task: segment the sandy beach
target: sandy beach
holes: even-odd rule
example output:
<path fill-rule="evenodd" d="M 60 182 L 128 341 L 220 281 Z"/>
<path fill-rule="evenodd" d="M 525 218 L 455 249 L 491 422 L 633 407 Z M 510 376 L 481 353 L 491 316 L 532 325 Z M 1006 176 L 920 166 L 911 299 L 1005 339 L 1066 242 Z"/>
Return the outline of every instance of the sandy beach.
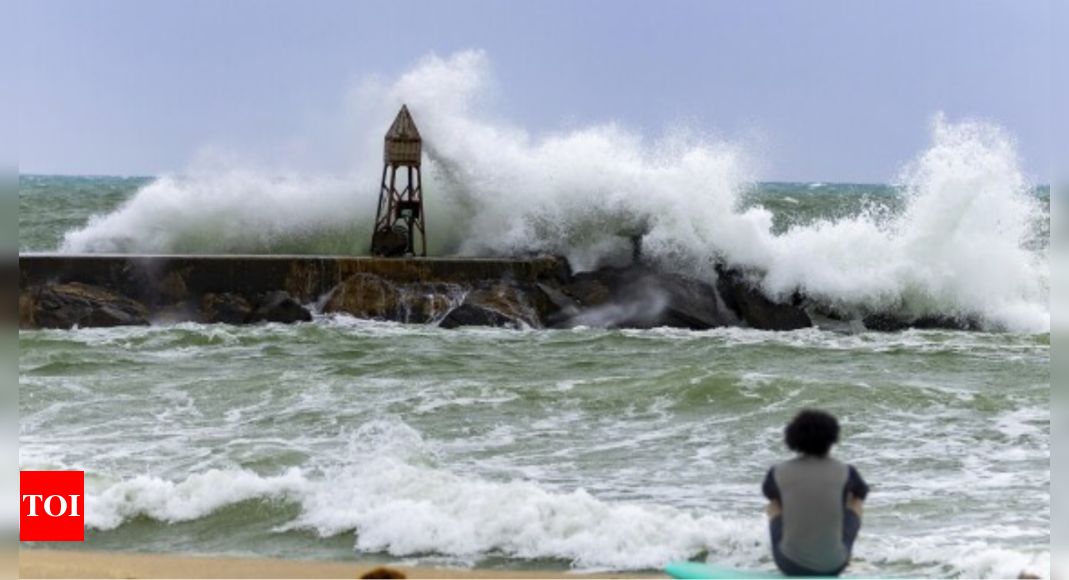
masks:
<path fill-rule="evenodd" d="M 159 579 L 178 578 L 201 579 L 231 578 L 296 579 L 350 579 L 359 578 L 378 565 L 354 563 L 300 562 L 280 560 L 221 558 L 86 552 L 19 550 L 19 577 L 31 579 L 89 579 Z M 412 579 L 509 579 L 570 578 L 601 579 L 624 578 L 655 578 L 655 576 L 562 574 L 556 573 L 399 567 L 392 567 Z"/>

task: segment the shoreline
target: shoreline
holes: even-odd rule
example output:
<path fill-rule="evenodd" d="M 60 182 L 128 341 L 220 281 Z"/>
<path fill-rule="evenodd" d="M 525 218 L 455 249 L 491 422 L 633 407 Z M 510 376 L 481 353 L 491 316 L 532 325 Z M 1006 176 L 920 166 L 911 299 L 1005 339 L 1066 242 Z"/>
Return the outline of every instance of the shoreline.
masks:
<path fill-rule="evenodd" d="M 18 554 L 18 577 L 30 579 L 159 579 L 182 578 L 201 580 L 228 578 L 299 579 L 356 579 L 382 565 L 358 562 L 323 562 L 227 557 L 211 557 L 90 551 L 29 550 L 20 548 Z M 594 574 L 473 569 L 458 569 L 402 566 L 387 566 L 403 573 L 410 579 L 469 579 L 483 580 L 494 579 L 519 580 L 554 579 L 592 579 L 663 578 L 666 576 L 614 574 Z"/>

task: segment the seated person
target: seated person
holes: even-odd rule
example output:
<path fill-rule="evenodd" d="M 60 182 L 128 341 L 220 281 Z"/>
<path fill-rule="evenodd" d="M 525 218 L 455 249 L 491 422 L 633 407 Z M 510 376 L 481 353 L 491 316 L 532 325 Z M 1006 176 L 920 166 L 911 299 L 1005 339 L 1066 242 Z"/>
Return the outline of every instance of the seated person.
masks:
<path fill-rule="evenodd" d="M 855 468 L 830 457 L 831 448 L 839 442 L 840 427 L 836 418 L 826 412 L 809 410 L 801 412 L 786 429 L 786 445 L 799 456 L 775 467 L 769 473 L 763 485 L 764 495 L 770 500 L 769 513 L 774 559 L 779 569 L 789 577 L 840 576 L 848 566 L 852 557 L 853 546 L 861 527 L 862 503 L 867 499 L 869 487 Z"/>

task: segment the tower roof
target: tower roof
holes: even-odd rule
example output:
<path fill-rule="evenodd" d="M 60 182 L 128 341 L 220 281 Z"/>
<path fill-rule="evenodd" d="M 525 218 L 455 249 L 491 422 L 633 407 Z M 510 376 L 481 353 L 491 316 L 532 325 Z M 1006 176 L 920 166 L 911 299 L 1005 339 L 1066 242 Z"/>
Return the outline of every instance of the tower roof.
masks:
<path fill-rule="evenodd" d="M 386 135 L 386 141 L 404 141 L 409 142 L 422 140 L 418 129 L 406 105 L 404 105 Z"/>

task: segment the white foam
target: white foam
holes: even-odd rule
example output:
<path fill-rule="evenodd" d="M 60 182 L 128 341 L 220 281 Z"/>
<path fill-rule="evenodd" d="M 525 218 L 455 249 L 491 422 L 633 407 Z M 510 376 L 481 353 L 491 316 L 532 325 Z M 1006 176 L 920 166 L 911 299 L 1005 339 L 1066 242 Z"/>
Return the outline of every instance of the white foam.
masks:
<path fill-rule="evenodd" d="M 742 567 L 769 569 L 766 523 L 752 485 L 734 490 L 715 481 L 677 493 L 671 480 L 651 474 L 644 480 L 640 464 L 622 480 L 649 482 L 634 497 L 657 498 L 613 502 L 554 478 L 554 462 L 517 463 L 496 452 L 487 464 L 467 465 L 453 461 L 460 446 L 487 449 L 533 431 L 566 429 L 582 415 L 553 416 L 521 430 L 504 425 L 462 443 L 425 440 L 422 433 L 398 417 L 386 415 L 299 446 L 309 455 L 302 468 L 264 474 L 235 469 L 198 470 L 174 480 L 160 474 L 117 481 L 95 473 L 87 478 L 86 523 L 90 529 L 108 531 L 140 517 L 171 524 L 202 520 L 245 502 L 283 502 L 300 510 L 294 520 L 273 531 L 309 530 L 326 537 L 354 535 L 354 548 L 363 553 L 387 553 L 399 558 L 447 557 L 474 563 L 488 557 L 571 562 L 577 569 L 653 570 L 670 561 L 709 552 L 711 560 Z M 1014 577 L 1024 569 L 1049 572 L 1049 551 L 1032 544 L 1044 536 L 1044 522 L 1007 516 L 981 525 L 957 518 L 948 522 L 928 521 L 910 524 L 899 535 L 880 525 L 880 518 L 896 517 L 884 507 L 921 498 L 938 498 L 965 478 L 976 483 L 963 492 L 978 505 L 991 505 L 991 492 L 1014 486 L 1019 473 L 995 468 L 997 447 L 979 447 L 955 430 L 952 411 L 938 417 L 925 410 L 923 419 L 913 420 L 905 415 L 886 418 L 896 426 L 904 459 L 882 450 L 877 461 L 892 465 L 909 458 L 931 457 L 950 452 L 964 457 L 961 469 L 884 478 L 877 503 L 871 507 L 874 518 L 858 546 L 861 564 L 883 570 L 924 571 L 934 577 Z M 1046 418 L 1041 408 L 1005 413 L 994 425 L 1008 437 L 1042 437 L 1024 426 Z M 678 441 L 690 427 L 669 425 L 670 400 L 664 399 L 639 412 L 658 425 L 681 429 L 669 438 Z M 64 464 L 36 447 L 19 445 L 20 469 Z M 603 450 L 650 447 L 642 443 L 665 434 L 646 428 L 622 440 L 601 441 Z M 702 428 L 700 446 L 717 458 L 706 433 L 714 424 Z M 946 426 L 933 441 L 931 423 Z M 49 449 L 63 458 L 67 448 L 60 444 Z M 716 461 L 700 466 L 702 471 L 717 469 Z M 1049 497 L 1036 499 L 1036 505 L 1049 505 Z M 324 399 L 312 392 L 310 398 L 324 405 Z M 636 425 L 635 415 L 621 425 Z M 601 490 L 600 494 L 618 494 L 620 490 Z"/>
<path fill-rule="evenodd" d="M 187 175 L 166 175 L 146 186 L 114 213 L 91 218 L 87 226 L 64 236 L 61 251 L 73 253 L 277 253 L 315 249 L 313 240 L 325 232 L 348 232 L 360 221 L 360 205 L 374 202 L 362 199 L 347 180 L 297 174 L 279 175 L 275 172 L 211 161 L 194 167 Z"/>
<path fill-rule="evenodd" d="M 308 529 L 326 538 L 356 533 L 355 549 L 367 553 L 388 553 L 398 558 L 444 556 L 471 562 L 496 554 L 516 559 L 568 561 L 578 570 L 656 570 L 668 562 L 708 553 L 712 561 L 749 568 L 769 568 L 766 524 L 759 512 L 749 516 L 724 516 L 654 504 L 605 502 L 584 491 L 550 492 L 528 481 L 485 481 L 382 456 L 347 467 L 326 470 L 324 476 L 314 478 L 295 468 L 275 477 L 264 477 L 245 471 L 211 471 L 176 483 L 157 478 L 142 477 L 119 483 L 89 480 L 86 516 L 87 528 L 109 531 L 135 518 L 144 517 L 170 524 L 203 519 L 222 509 L 250 500 L 281 500 L 301 505 L 300 517 L 275 531 Z M 1016 577 L 1024 569 L 1050 576 L 1050 550 L 1022 551 L 992 546 L 981 540 L 963 537 L 903 537 L 867 533 L 859 544 L 859 566 L 881 569 L 906 567 L 933 575 L 984 578 Z M 1017 531 L 1016 536 L 1029 537 L 1027 531 Z"/>
<path fill-rule="evenodd" d="M 327 480 L 305 504 L 305 511 L 295 526 L 312 528 L 326 537 L 357 530 L 359 550 L 403 556 L 436 553 L 463 557 L 499 553 L 522 559 L 563 559 L 581 568 L 647 569 L 697 553 L 710 546 L 755 552 L 761 536 L 759 521 L 730 521 L 710 515 L 698 516 L 657 505 L 607 504 L 580 490 L 567 494 L 552 494 L 525 482 L 498 483 L 461 478 L 445 472 L 420 469 L 392 460 L 381 460 Z"/>
<path fill-rule="evenodd" d="M 140 516 L 168 524 L 199 520 L 248 501 L 282 501 L 300 507 L 299 516 L 274 531 L 310 530 L 324 537 L 355 535 L 354 548 L 362 553 L 387 553 L 399 558 L 448 558 L 471 563 L 496 555 L 513 559 L 565 561 L 582 570 L 656 570 L 668 562 L 707 553 L 712 561 L 748 568 L 769 568 L 766 524 L 757 503 L 719 514 L 711 509 L 688 510 L 653 502 L 609 502 L 581 489 L 553 489 L 529 480 L 494 479 L 469 473 L 462 475 L 437 467 L 439 446 L 428 444 L 418 431 L 396 418 L 386 416 L 343 434 L 331 454 L 318 457 L 319 465 L 270 476 L 239 470 L 217 470 L 194 474 L 181 481 L 146 476 L 115 483 L 95 475 L 87 479 L 87 528 L 109 531 Z M 859 564 L 882 570 L 907 569 L 937 577 L 1014 577 L 1026 568 L 1049 575 L 1049 550 L 1006 547 L 1005 541 L 1024 544 L 1043 532 L 1004 521 L 981 528 L 965 523 L 902 536 L 871 528 L 859 544 Z M 910 496 L 935 494 L 912 482 Z M 894 485 L 881 492 L 882 501 L 894 501 Z M 509 438 L 512 431 L 505 428 L 487 436 Z M 20 448 L 20 469 L 30 459 Z M 940 489 L 955 485 L 951 482 L 937 482 Z M 985 538 L 999 538 L 999 545 L 991 545 Z M 723 505 L 710 496 L 709 505 Z M 706 493 L 718 493 L 712 483 Z"/>
<path fill-rule="evenodd" d="M 889 219 L 880 211 L 796 227 L 781 235 L 774 234 L 772 213 L 762 208 L 739 211 L 739 197 L 755 177 L 743 148 L 709 139 L 692 130 L 675 131 L 654 141 L 613 122 L 538 136 L 493 116 L 488 101 L 495 88 L 489 58 L 477 50 L 442 58 L 430 56 L 393 82 L 369 81 L 353 93 L 362 126 L 339 125 L 369 137 L 353 155 L 372 165 L 380 158 L 381 134 L 402 102 L 410 106 L 423 134 L 429 161 L 425 166 L 432 252 L 478 256 L 543 252 L 567 255 L 580 271 L 610 260 L 627 259 L 631 252 L 622 234 L 646 233 L 644 255 L 666 267 L 711 280 L 715 258 L 766 271 L 765 290 L 780 297 L 801 289 L 817 300 L 849 310 L 978 317 L 992 328 L 1031 332 L 1050 332 L 1048 259 L 1023 248 L 1042 212 L 1029 194 L 1012 139 L 995 126 L 979 122 L 951 123 L 940 117 L 933 123 L 933 143 L 900 177 L 909 197 L 903 214 Z M 215 161 L 183 178 L 165 177 L 143 189 L 118 211 L 66 236 L 62 249 L 73 252 L 128 251 L 157 252 L 364 251 L 377 200 L 377 170 L 354 168 L 356 178 L 277 174 Z"/>
<path fill-rule="evenodd" d="M 209 516 L 217 510 L 246 501 L 257 499 L 284 498 L 299 496 L 307 482 L 300 470 L 293 469 L 277 477 L 261 477 L 248 471 L 214 471 L 192 476 L 179 484 L 159 478 L 143 476 L 108 486 L 96 492 L 87 488 L 85 523 L 87 528 L 99 530 L 112 530 L 132 519 L 142 516 L 166 523 L 188 522 Z"/>
<path fill-rule="evenodd" d="M 1041 214 L 1021 171 L 1012 140 L 996 127 L 980 123 L 951 124 L 940 116 L 934 122 L 932 147 L 907 169 L 904 176 L 909 199 L 904 213 L 888 223 L 869 215 L 795 228 L 783 235 L 766 241 L 773 251 L 753 264 L 771 272 L 764 285 L 773 294 L 784 295 L 799 288 L 830 303 L 861 305 L 870 309 L 933 314 L 977 315 L 997 327 L 1034 332 L 1049 332 L 1045 261 L 1023 247 Z"/>
<path fill-rule="evenodd" d="M 1029 552 L 999 548 L 980 541 L 953 543 L 946 541 L 935 541 L 931 538 L 917 539 L 906 539 L 902 538 L 886 539 L 867 537 L 859 549 L 859 556 L 869 563 L 877 565 L 907 563 L 914 571 L 919 570 L 928 577 L 983 578 L 1016 578 L 1026 571 L 1038 572 L 1044 578 L 1051 578 L 1050 549 Z"/>

